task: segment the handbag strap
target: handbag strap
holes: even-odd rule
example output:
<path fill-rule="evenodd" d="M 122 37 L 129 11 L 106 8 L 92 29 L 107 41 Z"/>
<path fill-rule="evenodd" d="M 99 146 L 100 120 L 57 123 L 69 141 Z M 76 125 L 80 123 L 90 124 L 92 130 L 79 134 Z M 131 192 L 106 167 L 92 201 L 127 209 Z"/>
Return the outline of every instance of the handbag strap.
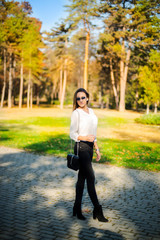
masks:
<path fill-rule="evenodd" d="M 79 142 L 77 142 L 77 154 L 76 154 L 78 157 L 79 149 Z M 72 139 L 71 141 L 71 153 L 72 151 Z"/>
<path fill-rule="evenodd" d="M 79 112 L 76 110 L 78 113 L 78 134 L 79 132 L 79 125 L 80 119 Z M 77 142 L 77 154 L 76 154 L 78 157 L 79 147 L 79 142 Z M 71 153 L 72 151 L 72 138 L 71 140 Z"/>

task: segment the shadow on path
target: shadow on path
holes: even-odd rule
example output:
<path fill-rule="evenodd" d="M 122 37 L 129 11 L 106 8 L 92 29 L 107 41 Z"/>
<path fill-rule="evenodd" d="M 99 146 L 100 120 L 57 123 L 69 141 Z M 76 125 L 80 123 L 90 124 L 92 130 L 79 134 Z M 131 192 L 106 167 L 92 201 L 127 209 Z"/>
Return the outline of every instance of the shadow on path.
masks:
<path fill-rule="evenodd" d="M 65 160 L 62 158 L 56 158 L 52 156 L 45 156 L 37 155 L 15 150 L 13 149 L 11 153 L 7 153 L 7 148 L 2 148 L 0 160 L 0 191 L 1 195 L 0 202 L 0 210 L 1 214 L 0 223 L 0 239 L 36 239 L 34 240 L 43 239 L 47 240 L 56 238 L 63 239 L 136 239 L 142 238 L 147 239 L 156 238 L 160 235 L 159 226 L 160 221 L 158 200 L 160 200 L 158 182 L 159 173 L 150 173 L 132 170 L 113 168 L 102 165 L 94 164 L 96 174 L 98 195 L 103 207 L 105 215 L 109 217 L 110 223 L 101 223 L 92 219 L 91 204 L 85 189 L 83 209 L 88 207 L 89 211 L 84 213 L 87 218 L 85 222 L 72 217 L 72 209 L 74 197 L 74 188 L 76 180 L 76 172 L 67 169 Z"/>

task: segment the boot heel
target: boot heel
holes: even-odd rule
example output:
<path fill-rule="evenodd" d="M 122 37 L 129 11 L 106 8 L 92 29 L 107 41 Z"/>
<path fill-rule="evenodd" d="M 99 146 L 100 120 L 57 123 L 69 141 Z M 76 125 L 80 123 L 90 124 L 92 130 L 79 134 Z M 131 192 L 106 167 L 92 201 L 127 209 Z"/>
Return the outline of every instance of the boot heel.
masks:
<path fill-rule="evenodd" d="M 77 213 L 75 208 L 73 206 L 73 216 L 76 216 Z"/>
<path fill-rule="evenodd" d="M 108 219 L 105 218 L 103 214 L 102 207 L 100 204 L 97 208 L 94 208 L 93 213 L 93 219 L 96 219 L 97 217 L 98 221 L 103 222 L 108 222 Z"/>
<path fill-rule="evenodd" d="M 96 219 L 96 215 L 94 211 L 93 214 L 93 219 Z"/>
<path fill-rule="evenodd" d="M 85 220 L 86 218 L 82 215 L 81 208 L 73 207 L 73 216 L 77 216 L 77 218 L 81 220 Z"/>

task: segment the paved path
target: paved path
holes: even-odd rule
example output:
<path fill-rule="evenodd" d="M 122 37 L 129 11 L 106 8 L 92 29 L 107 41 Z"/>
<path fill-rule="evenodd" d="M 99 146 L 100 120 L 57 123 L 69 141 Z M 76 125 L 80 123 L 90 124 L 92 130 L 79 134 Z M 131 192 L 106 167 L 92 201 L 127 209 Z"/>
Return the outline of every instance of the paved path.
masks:
<path fill-rule="evenodd" d="M 81 221 L 72 216 L 72 208 L 75 194 L 74 190 L 77 172 L 67 169 L 65 159 L 27 153 L 23 151 L 4 147 L 0 147 L 0 239 L 27 240 L 80 239 L 87 240 L 99 239 L 110 240 L 132 239 L 139 240 L 156 240 L 160 239 L 160 194 L 159 190 L 160 184 L 160 173 L 156 173 L 136 170 L 126 169 L 98 164 L 94 164 L 94 168 L 97 180 L 96 187 L 99 198 L 104 210 L 104 215 L 109 218 L 109 223 L 101 223 L 92 219 L 92 205 L 86 191 L 84 192 L 83 209 L 84 214 L 88 219 L 85 221 Z"/>

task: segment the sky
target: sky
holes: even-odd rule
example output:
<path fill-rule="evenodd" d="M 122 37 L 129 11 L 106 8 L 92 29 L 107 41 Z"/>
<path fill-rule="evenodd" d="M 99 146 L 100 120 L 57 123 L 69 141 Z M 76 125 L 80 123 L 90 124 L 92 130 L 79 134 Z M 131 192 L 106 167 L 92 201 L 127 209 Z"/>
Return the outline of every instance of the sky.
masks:
<path fill-rule="evenodd" d="M 51 28 L 56 26 L 56 23 L 58 23 L 60 19 L 64 18 L 69 15 L 68 14 L 65 10 L 64 4 L 65 5 L 69 4 L 69 0 L 26 0 L 31 4 L 32 8 L 32 12 L 33 10 L 32 16 L 39 19 L 41 22 L 42 20 L 42 26 L 41 31 L 45 31 L 43 30 L 49 31 Z M 19 2 L 21 2 L 20 0 Z"/>
<path fill-rule="evenodd" d="M 27 1 L 31 4 L 32 8 L 32 12 L 33 12 L 31 16 L 39 19 L 42 23 L 41 32 L 45 31 L 49 31 L 59 23 L 60 23 L 60 20 L 67 17 L 69 13 L 66 10 L 65 5 L 70 5 L 70 0 L 25 0 Z M 96 39 L 99 34 L 99 31 L 101 30 L 95 30 L 91 33 L 93 33 Z M 94 24 L 98 24 L 100 26 L 102 26 L 102 22 L 96 19 L 96 23 Z M 23 0 L 16 0 L 20 2 L 25 1 Z"/>

